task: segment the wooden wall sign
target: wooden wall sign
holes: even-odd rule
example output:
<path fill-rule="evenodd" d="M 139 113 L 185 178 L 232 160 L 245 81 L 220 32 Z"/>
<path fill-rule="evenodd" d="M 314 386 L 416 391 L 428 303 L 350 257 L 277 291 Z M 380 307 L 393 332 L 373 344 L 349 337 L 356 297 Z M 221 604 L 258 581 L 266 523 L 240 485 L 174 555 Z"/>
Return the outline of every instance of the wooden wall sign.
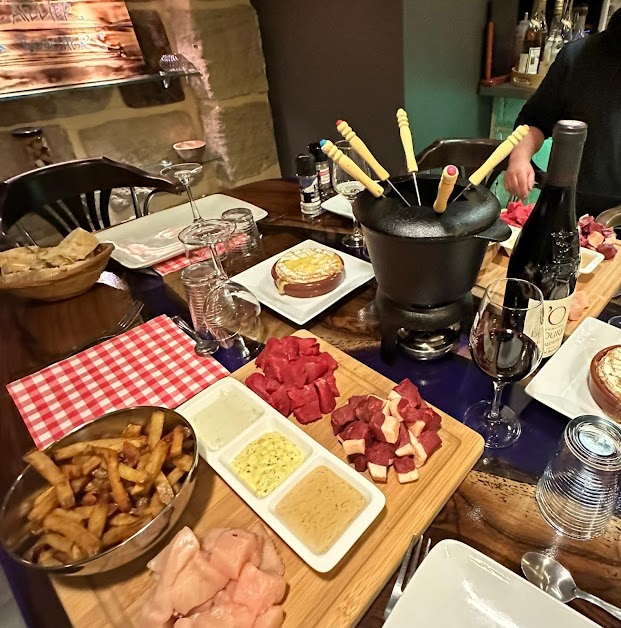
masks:
<path fill-rule="evenodd" d="M 121 0 L 0 0 L 0 94 L 31 89 L 127 78 L 141 74 L 144 69 L 143 59 L 125 2 Z"/>

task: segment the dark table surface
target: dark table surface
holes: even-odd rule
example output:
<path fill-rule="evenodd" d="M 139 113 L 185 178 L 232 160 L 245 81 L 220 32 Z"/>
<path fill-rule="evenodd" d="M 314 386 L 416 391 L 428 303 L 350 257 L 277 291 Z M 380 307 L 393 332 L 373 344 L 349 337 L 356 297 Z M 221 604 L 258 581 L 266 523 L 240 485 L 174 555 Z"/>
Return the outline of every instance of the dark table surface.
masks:
<path fill-rule="evenodd" d="M 580 587 L 621 607 L 621 521 L 615 517 L 602 537 L 588 542 L 572 541 L 556 533 L 541 517 L 534 498 L 535 485 L 557 445 L 568 419 L 527 396 L 521 382 L 505 391 L 505 400 L 522 415 L 523 431 L 519 442 L 506 450 L 486 451 L 426 532 L 435 543 L 447 537 L 461 540 L 518 573 L 520 558 L 525 551 L 550 551 L 572 571 Z M 0 301 L 0 493 L 4 495 L 24 465 L 22 455 L 34 445 L 5 385 L 54 362 L 72 350 L 102 334 L 121 318 L 133 298 L 144 302 L 143 320 L 162 314 L 180 314 L 189 320 L 179 272 L 162 278 L 151 270 L 129 271 L 112 261 L 98 283 L 85 294 L 59 303 L 27 302 L 5 298 Z M 424 398 L 459 420 L 471 403 L 492 397 L 492 381 L 470 361 L 465 338 L 451 355 L 434 362 L 418 362 L 401 355 L 389 366 L 380 358 L 378 330 L 373 308 L 374 285 L 373 281 L 347 296 L 304 327 L 395 381 L 408 376 L 418 385 Z M 243 186 L 227 193 L 265 208 L 270 215 L 260 223 L 265 256 L 271 256 L 309 237 L 340 249 L 342 236 L 352 227 L 348 220 L 328 213 L 310 221 L 300 214 L 296 185 L 290 182 L 273 180 Z M 21 568 L 0 551 L 0 558 L 29 626 L 62 626 L 70 624 L 47 577 Z M 382 626 L 383 612 L 392 588 L 392 580 L 370 605 L 359 625 L 365 627 Z M 297 328 L 288 321 L 264 308 L 262 318 L 269 335 L 281 336 Z M 605 627 L 621 625 L 605 612 L 583 601 L 571 605 Z M 231 371 L 242 365 L 238 358 L 221 350 L 215 356 Z M 613 302 L 600 317 L 605 320 L 621 311 Z"/>

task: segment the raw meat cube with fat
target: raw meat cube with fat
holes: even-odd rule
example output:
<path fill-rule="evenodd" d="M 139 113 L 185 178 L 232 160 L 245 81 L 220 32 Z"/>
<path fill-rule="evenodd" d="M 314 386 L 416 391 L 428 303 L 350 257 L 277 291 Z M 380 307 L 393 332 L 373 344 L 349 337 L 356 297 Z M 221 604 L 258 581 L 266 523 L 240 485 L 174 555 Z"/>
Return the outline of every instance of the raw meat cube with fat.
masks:
<path fill-rule="evenodd" d="M 387 481 L 387 476 L 388 468 L 393 462 L 395 455 L 395 446 L 387 443 L 377 442 L 366 448 L 365 454 L 367 458 L 369 471 L 373 479 L 377 481 Z"/>
<path fill-rule="evenodd" d="M 394 459 L 393 464 L 396 473 L 397 473 L 398 480 L 401 484 L 418 480 L 419 476 L 415 466 L 415 462 L 413 456 L 408 456 L 406 457 L 398 457 Z"/>
<path fill-rule="evenodd" d="M 396 448 L 395 452 L 396 456 L 402 457 L 414 454 L 414 448 L 410 439 L 410 434 L 407 428 L 404 423 L 399 423 L 399 437 L 396 444 Z"/>
<path fill-rule="evenodd" d="M 363 454 L 356 454 L 349 457 L 349 461 L 353 466 L 356 471 L 363 473 L 367 470 L 368 464 L 367 457 Z"/>
<path fill-rule="evenodd" d="M 334 435 L 337 436 L 343 429 L 356 420 L 354 409 L 351 405 L 348 404 L 337 409 L 332 412 L 331 423 Z"/>
<path fill-rule="evenodd" d="M 399 430 L 400 422 L 393 416 L 384 414 L 381 410 L 376 410 L 372 415 L 369 421 L 369 427 L 374 438 L 379 441 L 393 444 L 397 442 L 399 435 Z"/>
<path fill-rule="evenodd" d="M 344 450 L 347 455 L 364 454 L 367 448 L 372 442 L 369 425 L 361 421 L 354 421 L 343 430 L 339 435 L 339 440 L 342 444 Z"/>
<path fill-rule="evenodd" d="M 399 383 L 393 390 L 400 395 L 404 397 L 410 401 L 416 407 L 420 407 L 423 400 L 419 393 L 418 389 L 410 380 L 406 378 Z"/>

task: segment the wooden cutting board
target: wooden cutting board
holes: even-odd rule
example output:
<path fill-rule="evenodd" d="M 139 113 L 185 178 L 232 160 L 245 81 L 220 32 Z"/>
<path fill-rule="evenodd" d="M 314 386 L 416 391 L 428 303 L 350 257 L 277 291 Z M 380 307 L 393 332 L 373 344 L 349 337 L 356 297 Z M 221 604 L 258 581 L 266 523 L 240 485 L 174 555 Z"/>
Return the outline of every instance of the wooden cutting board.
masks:
<path fill-rule="evenodd" d="M 443 445 L 420 471 L 420 479 L 416 483 L 400 485 L 392 468 L 387 484 L 377 484 L 386 494 L 386 508 L 334 570 L 326 574 L 316 573 L 277 537 L 276 544 L 286 566 L 285 577 L 289 585 L 285 603 L 286 627 L 341 627 L 355 625 L 399 565 L 412 537 L 424 531 L 460 484 L 483 452 L 483 439 L 476 433 L 440 411 L 443 419 L 441 434 Z M 144 557 L 131 566 L 99 576 L 51 579 L 74 627 L 137 626 L 141 607 L 146 603 L 152 585 Z M 200 539 L 211 527 L 249 527 L 256 519 L 256 515 L 202 460 L 194 493 L 182 520 L 182 524 L 191 526 Z M 340 364 L 335 374 L 340 393 L 339 405 L 344 405 L 352 394 L 374 394 L 385 397 L 395 383 L 318 338 L 322 350 L 331 353 Z M 346 458 L 342 448 L 333 434 L 328 417 L 301 428 L 342 459 Z M 242 382 L 256 369 L 252 361 L 232 375 Z M 302 329 L 296 336 L 315 337 Z"/>
<path fill-rule="evenodd" d="M 580 275 L 578 279 L 577 290 L 582 290 L 586 292 L 589 304 L 578 320 L 568 322 L 565 333 L 565 338 L 572 334 L 582 321 L 589 316 L 597 318 L 621 287 L 621 246 L 616 243 L 617 255 L 611 260 L 605 260 L 597 267 L 593 273 L 586 275 Z M 487 288 L 492 282 L 506 277 L 509 257 L 502 247 L 500 251 L 494 258 L 485 271 L 479 274 L 475 286 L 472 291 L 476 297 L 481 298 Z"/>

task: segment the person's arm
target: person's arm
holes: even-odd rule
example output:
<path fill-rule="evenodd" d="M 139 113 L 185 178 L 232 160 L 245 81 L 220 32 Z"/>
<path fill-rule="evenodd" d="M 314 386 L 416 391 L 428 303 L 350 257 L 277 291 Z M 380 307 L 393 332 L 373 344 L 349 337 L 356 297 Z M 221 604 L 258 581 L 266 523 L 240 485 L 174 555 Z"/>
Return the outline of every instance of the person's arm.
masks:
<path fill-rule="evenodd" d="M 521 199 L 525 199 L 533 188 L 535 180 L 535 174 L 531 162 L 532 158 L 540 149 L 545 139 L 543 132 L 535 126 L 530 126 L 529 133 L 518 145 L 512 152 L 509 158 L 509 164 L 504 177 L 504 182 L 506 190 L 511 194 Z"/>

